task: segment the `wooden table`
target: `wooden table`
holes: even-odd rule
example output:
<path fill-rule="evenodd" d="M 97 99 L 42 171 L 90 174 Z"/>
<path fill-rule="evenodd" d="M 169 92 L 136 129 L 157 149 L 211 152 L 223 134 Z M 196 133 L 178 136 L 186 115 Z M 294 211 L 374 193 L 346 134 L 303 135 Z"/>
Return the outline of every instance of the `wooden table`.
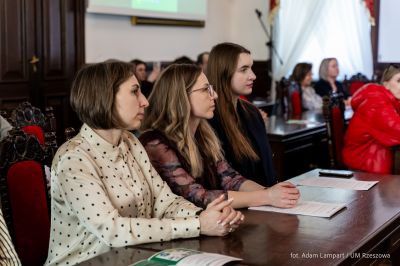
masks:
<path fill-rule="evenodd" d="M 271 116 L 266 126 L 269 140 L 272 149 L 274 166 L 279 180 L 285 180 L 293 177 L 317 167 L 326 168 L 329 166 L 329 157 L 326 127 L 322 111 L 305 111 L 301 115 L 293 116 Z M 344 119 L 348 120 L 352 117 L 352 110 L 346 110 Z M 298 123 L 303 120 L 305 123 Z"/>
<path fill-rule="evenodd" d="M 219 253 L 239 257 L 243 259 L 238 265 L 349 265 L 353 264 L 364 265 L 375 262 L 375 258 L 369 258 L 365 256 L 386 256 L 390 254 L 393 265 L 400 265 L 400 176 L 378 175 L 363 173 L 355 173 L 355 179 L 362 180 L 380 180 L 380 182 L 368 191 L 359 191 L 309 187 L 301 186 L 302 199 L 328 202 L 345 203 L 347 207 L 330 218 L 323 218 L 256 211 L 242 210 L 246 217 L 245 223 L 237 230 L 226 237 L 202 237 L 194 239 L 178 240 L 162 243 L 147 244 L 120 250 L 126 254 L 125 260 L 131 262 L 141 258 L 138 252 L 145 257 L 160 250 L 176 247 L 182 247 L 209 252 Z M 295 178 L 298 180 L 303 178 L 314 177 L 318 176 L 318 170 L 314 170 Z M 101 256 L 115 258 L 114 250 Z M 368 254 L 363 256 L 363 252 Z"/>

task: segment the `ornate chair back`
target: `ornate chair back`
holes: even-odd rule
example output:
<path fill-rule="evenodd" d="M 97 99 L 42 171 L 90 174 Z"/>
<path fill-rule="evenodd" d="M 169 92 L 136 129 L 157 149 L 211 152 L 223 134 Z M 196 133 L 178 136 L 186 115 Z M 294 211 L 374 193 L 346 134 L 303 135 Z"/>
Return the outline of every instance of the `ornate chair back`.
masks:
<path fill-rule="evenodd" d="M 20 128 L 25 132 L 33 135 L 37 138 L 39 142 L 43 147 L 45 151 L 45 164 L 50 165 L 53 157 L 58 147 L 56 139 L 56 122 L 52 107 L 47 107 L 45 111 L 46 112 L 45 116 L 39 108 L 32 106 L 29 102 L 25 102 L 21 104 L 12 112 L 11 119 L 15 127 Z"/>
<path fill-rule="evenodd" d="M 343 99 L 343 95 L 336 93 L 334 93 L 329 96 L 323 96 L 323 112 L 326 124 L 327 130 L 328 139 L 328 143 L 330 158 L 330 167 L 338 169 L 345 168 L 342 157 L 342 151 L 344 144 L 345 127 L 344 110 L 345 109 Z"/>
<path fill-rule="evenodd" d="M 364 85 L 370 82 L 366 76 L 360 73 L 357 73 L 350 78 L 348 88 L 350 95 L 352 95 L 359 89 Z"/>
<path fill-rule="evenodd" d="M 288 93 L 290 100 L 291 105 L 290 108 L 289 108 L 293 116 L 294 115 L 300 115 L 302 111 L 301 90 L 300 86 L 295 82 L 291 80 Z"/>
<path fill-rule="evenodd" d="M 25 133 L 19 129 L 14 129 L 10 131 L 8 136 L 0 142 L 0 184 L 1 200 L 4 217 L 10 232 L 14 245 L 23 265 L 43 265 L 47 257 L 48 245 L 50 229 L 49 203 L 47 194 L 46 183 L 42 162 L 44 157 L 44 152 L 36 137 Z"/>
<path fill-rule="evenodd" d="M 45 119 L 44 115 L 39 108 L 34 107 L 28 102 L 22 102 L 17 108 L 12 111 L 11 118 L 14 126 L 22 129 L 26 133 L 34 135 L 38 140 L 41 145 L 45 145 L 44 127 L 45 129 Z"/>

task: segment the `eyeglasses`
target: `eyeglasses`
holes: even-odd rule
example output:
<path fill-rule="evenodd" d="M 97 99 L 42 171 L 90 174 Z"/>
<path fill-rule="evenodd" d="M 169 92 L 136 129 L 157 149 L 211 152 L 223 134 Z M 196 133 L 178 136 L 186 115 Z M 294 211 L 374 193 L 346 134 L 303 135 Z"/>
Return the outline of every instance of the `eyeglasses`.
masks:
<path fill-rule="evenodd" d="M 205 91 L 207 90 L 210 97 L 214 97 L 215 92 L 213 88 L 213 85 L 208 84 L 207 87 L 202 88 L 190 91 L 188 94 L 190 94 L 196 91 Z"/>

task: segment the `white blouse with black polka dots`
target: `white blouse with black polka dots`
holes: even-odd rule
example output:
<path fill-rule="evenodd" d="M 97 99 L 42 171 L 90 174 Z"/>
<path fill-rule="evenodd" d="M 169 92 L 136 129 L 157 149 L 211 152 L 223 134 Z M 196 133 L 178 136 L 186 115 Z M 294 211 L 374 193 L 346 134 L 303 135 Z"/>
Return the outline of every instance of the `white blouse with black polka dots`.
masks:
<path fill-rule="evenodd" d="M 118 247 L 151 242 L 166 241 L 172 239 L 194 237 L 199 236 L 200 230 L 200 222 L 196 214 L 200 209 L 184 199 L 173 194 L 167 184 L 163 181 L 150 163 L 147 155 L 143 147 L 135 136 L 127 131 L 122 134 L 119 146 L 114 146 L 103 139 L 98 135 L 87 125 L 83 125 L 79 134 L 68 142 L 61 146 L 54 158 L 52 166 L 51 195 L 51 232 L 49 250 L 46 265 L 74 265 L 100 254 L 111 247 Z"/>

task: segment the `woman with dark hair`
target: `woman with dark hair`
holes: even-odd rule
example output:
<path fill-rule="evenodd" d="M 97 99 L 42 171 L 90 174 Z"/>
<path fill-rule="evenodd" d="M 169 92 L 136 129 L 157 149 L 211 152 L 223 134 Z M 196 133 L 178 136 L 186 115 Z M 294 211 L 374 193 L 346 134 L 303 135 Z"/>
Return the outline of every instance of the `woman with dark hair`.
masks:
<path fill-rule="evenodd" d="M 133 73 L 132 64 L 114 61 L 89 65 L 79 71 L 73 83 L 70 98 L 72 107 L 84 124 L 78 135 L 62 145 L 54 157 L 51 177 L 51 230 L 49 251 L 46 265 L 74 265 L 106 251 L 111 247 L 119 247 L 152 242 L 161 242 L 173 239 L 195 237 L 201 235 L 225 235 L 237 228 L 244 216 L 230 207 L 231 201 L 225 201 L 222 196 L 210 203 L 204 211 L 182 198 L 175 195 L 154 169 L 143 147 L 136 137 L 128 131 L 140 128 L 148 102 L 141 92 L 138 80 Z"/>
<path fill-rule="evenodd" d="M 214 117 L 215 101 L 219 96 L 215 92 L 200 67 L 195 65 L 184 64 L 170 66 L 162 72 L 149 99 L 152 108 L 146 111 L 143 127 L 145 131 L 140 138 L 154 166 L 160 174 L 168 183 L 174 192 L 183 196 L 197 205 L 202 206 L 221 195 L 234 200 L 232 206 L 236 208 L 264 205 L 270 205 L 287 208 L 295 206 L 299 197 L 298 189 L 290 187 L 289 183 L 281 183 L 267 189 L 263 186 L 245 178 L 232 168 L 226 161 L 223 155 L 218 138 L 206 120 Z"/>
<path fill-rule="evenodd" d="M 222 43 L 213 47 L 210 53 L 207 71 L 207 77 L 214 86 L 219 96 L 216 102 L 216 109 L 215 116 L 209 121 L 221 142 L 227 161 L 235 169 L 244 176 L 262 185 L 269 187 L 275 185 L 277 181 L 272 161 L 272 156 L 264 122 L 257 108 L 250 103 L 239 98 L 248 95 L 252 92 L 253 83 L 256 77 L 252 70 L 253 61 L 249 50 L 237 44 L 231 43 Z M 293 185 L 288 182 L 280 183 L 281 191 L 287 190 L 293 193 L 298 193 L 298 190 Z"/>
<path fill-rule="evenodd" d="M 312 64 L 306 63 L 298 63 L 293 70 L 292 74 L 290 79 L 296 84 L 296 87 L 300 88 L 302 107 L 307 110 L 317 110 L 322 108 L 322 99 L 315 91 L 313 87 L 311 87 L 312 77 Z"/>
<path fill-rule="evenodd" d="M 365 85 L 354 94 L 351 104 L 354 114 L 351 120 L 345 136 L 345 143 L 343 151 L 343 159 L 345 164 L 350 168 L 370 172 L 382 174 L 390 174 L 393 167 L 393 154 L 392 147 L 400 144 L 400 68 L 393 66 L 389 66 L 384 72 L 381 81 L 382 85 L 374 84 L 369 84 Z"/>
<path fill-rule="evenodd" d="M 134 73 L 138 80 L 140 84 L 142 93 L 145 97 L 149 96 L 153 87 L 154 83 L 160 72 L 160 66 L 158 63 L 154 64 L 151 72 L 147 77 L 147 64 L 143 61 L 139 59 L 135 59 L 131 61 L 132 65 L 133 63 Z"/>

